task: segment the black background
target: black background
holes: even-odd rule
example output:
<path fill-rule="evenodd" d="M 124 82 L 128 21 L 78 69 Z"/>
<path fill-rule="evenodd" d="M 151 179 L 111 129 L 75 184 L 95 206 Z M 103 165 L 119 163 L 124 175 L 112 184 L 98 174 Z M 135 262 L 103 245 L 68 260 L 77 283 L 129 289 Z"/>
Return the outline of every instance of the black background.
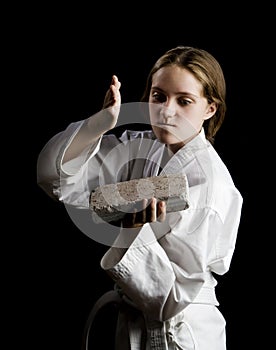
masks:
<path fill-rule="evenodd" d="M 254 282 L 261 274 L 259 230 L 260 226 L 259 203 L 254 184 L 256 173 L 255 154 L 251 147 L 256 141 L 256 132 L 260 140 L 261 125 L 256 105 L 258 98 L 256 91 L 260 87 L 259 73 L 256 69 L 259 53 L 256 47 L 260 41 L 260 28 L 255 19 L 235 8 L 222 10 L 218 15 L 209 8 L 199 14 L 178 6 L 171 13 L 151 13 L 131 4 L 122 12 L 115 8 L 107 10 L 64 8 L 51 8 L 33 9 L 35 15 L 26 17 L 22 28 L 17 30 L 14 50 L 18 55 L 16 62 L 16 90 L 25 95 L 21 103 L 27 115 L 22 125 L 26 147 L 23 151 L 28 154 L 29 165 L 21 152 L 18 161 L 21 165 L 22 173 L 26 173 L 24 167 L 28 167 L 25 198 L 29 199 L 22 207 L 23 217 L 19 225 L 25 233 L 17 242 L 20 253 L 15 276 L 20 304 L 24 307 L 19 319 L 21 325 L 28 327 L 23 336 L 29 346 L 51 349 L 80 349 L 84 325 L 93 304 L 103 292 L 112 288 L 113 284 L 100 268 L 99 262 L 107 247 L 91 240 L 75 227 L 62 204 L 54 202 L 36 185 L 36 163 L 38 155 L 44 145 L 53 135 L 62 130 L 71 122 L 86 118 L 99 110 L 113 74 L 117 74 L 121 83 L 122 103 L 140 101 L 148 72 L 155 61 L 164 51 L 177 45 L 189 45 L 204 48 L 214 55 L 222 65 L 227 83 L 227 118 L 216 138 L 215 147 L 228 167 L 235 183 L 244 198 L 244 204 L 237 243 L 230 270 L 226 275 L 218 277 L 217 293 L 221 310 L 227 322 L 227 338 L 228 350 L 246 349 L 260 334 L 257 314 L 260 310 L 260 293 Z M 113 328 L 114 316 L 107 310 L 98 324 Z M 111 336 L 100 332 L 94 337 L 105 341 L 101 348 L 106 350 Z"/>

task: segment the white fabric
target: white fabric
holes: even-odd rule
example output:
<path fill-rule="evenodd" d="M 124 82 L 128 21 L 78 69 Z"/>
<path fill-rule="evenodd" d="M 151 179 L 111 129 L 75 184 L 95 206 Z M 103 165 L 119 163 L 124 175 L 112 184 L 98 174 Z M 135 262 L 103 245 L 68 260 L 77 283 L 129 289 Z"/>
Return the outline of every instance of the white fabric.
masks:
<path fill-rule="evenodd" d="M 189 186 L 190 208 L 184 211 L 168 214 L 165 223 L 145 224 L 125 246 L 119 247 L 117 242 L 124 242 L 128 234 L 123 228 L 116 242 L 116 247 L 111 247 L 102 258 L 101 266 L 144 314 L 152 320 L 165 322 L 169 349 L 176 349 L 225 350 L 224 320 L 216 306 L 219 305 L 213 292 L 217 282 L 212 273 L 224 275 L 229 269 L 236 242 L 242 204 L 242 197 L 235 186 L 227 169 L 213 147 L 206 139 L 203 131 L 181 149 L 169 160 L 160 174 L 183 173 L 187 175 Z M 61 166 L 64 151 L 82 123 L 73 123 L 67 129 L 50 140 L 41 152 L 38 163 L 38 182 L 47 193 L 65 203 L 81 208 L 88 208 L 91 190 L 100 184 L 113 183 L 130 179 L 158 175 L 164 147 L 155 138 L 151 131 L 126 131 L 120 139 L 113 135 L 104 135 L 96 145 L 87 150 L 79 157 Z M 184 331 L 172 332 L 176 318 Z M 185 334 L 191 334 L 188 339 Z"/>

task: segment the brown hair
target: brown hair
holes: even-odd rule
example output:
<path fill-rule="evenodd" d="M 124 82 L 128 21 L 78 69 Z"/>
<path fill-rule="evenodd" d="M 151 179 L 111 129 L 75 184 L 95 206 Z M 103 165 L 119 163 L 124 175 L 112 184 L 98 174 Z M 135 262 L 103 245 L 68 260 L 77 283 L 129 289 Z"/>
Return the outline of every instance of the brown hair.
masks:
<path fill-rule="evenodd" d="M 148 76 L 145 89 L 140 102 L 148 102 L 151 88 L 153 75 L 161 68 L 170 65 L 176 65 L 182 68 L 189 70 L 202 85 L 203 89 L 203 95 L 209 103 L 215 102 L 217 107 L 216 113 L 209 119 L 204 121 L 204 127 L 207 139 L 213 144 L 215 135 L 221 126 L 225 117 L 226 107 L 226 87 L 224 75 L 221 67 L 217 60 L 209 53 L 202 49 L 186 46 L 178 46 L 169 50 L 156 61 Z"/>

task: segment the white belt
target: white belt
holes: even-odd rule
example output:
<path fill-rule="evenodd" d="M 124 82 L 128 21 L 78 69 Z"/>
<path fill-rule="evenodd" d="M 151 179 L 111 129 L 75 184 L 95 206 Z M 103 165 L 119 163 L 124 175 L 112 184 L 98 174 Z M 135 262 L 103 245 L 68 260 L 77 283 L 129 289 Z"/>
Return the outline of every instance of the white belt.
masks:
<path fill-rule="evenodd" d="M 96 316 L 102 307 L 109 303 L 113 303 L 120 304 L 125 302 L 132 307 L 136 308 L 135 304 L 125 296 L 121 294 L 119 290 L 112 290 L 105 293 L 97 300 L 92 309 L 90 313 L 86 322 L 83 335 L 82 350 L 89 350 L 88 344 L 89 334 Z M 167 340 L 165 328 L 165 322 L 153 320 L 148 319 L 144 314 L 146 322 L 147 333 L 149 337 L 150 347 L 153 350 L 168 350 Z M 203 287 L 195 299 L 193 303 L 204 303 L 216 305 L 220 305 L 219 304 L 216 297 L 214 288 Z M 129 323 L 129 336 L 130 340 L 131 350 L 141 350 L 141 341 L 140 330 L 135 323 Z"/>

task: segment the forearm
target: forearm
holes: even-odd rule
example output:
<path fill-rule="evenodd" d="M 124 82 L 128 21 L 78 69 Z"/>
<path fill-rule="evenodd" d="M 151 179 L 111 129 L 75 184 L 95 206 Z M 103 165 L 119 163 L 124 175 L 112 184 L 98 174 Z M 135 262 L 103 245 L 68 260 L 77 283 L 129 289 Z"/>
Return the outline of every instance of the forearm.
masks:
<path fill-rule="evenodd" d="M 81 127 L 70 144 L 65 151 L 63 158 L 62 163 L 63 164 L 79 156 L 86 148 L 95 144 L 104 133 L 113 128 L 116 124 L 117 119 L 114 116 L 109 110 L 103 110 L 90 117 L 84 121 Z"/>

